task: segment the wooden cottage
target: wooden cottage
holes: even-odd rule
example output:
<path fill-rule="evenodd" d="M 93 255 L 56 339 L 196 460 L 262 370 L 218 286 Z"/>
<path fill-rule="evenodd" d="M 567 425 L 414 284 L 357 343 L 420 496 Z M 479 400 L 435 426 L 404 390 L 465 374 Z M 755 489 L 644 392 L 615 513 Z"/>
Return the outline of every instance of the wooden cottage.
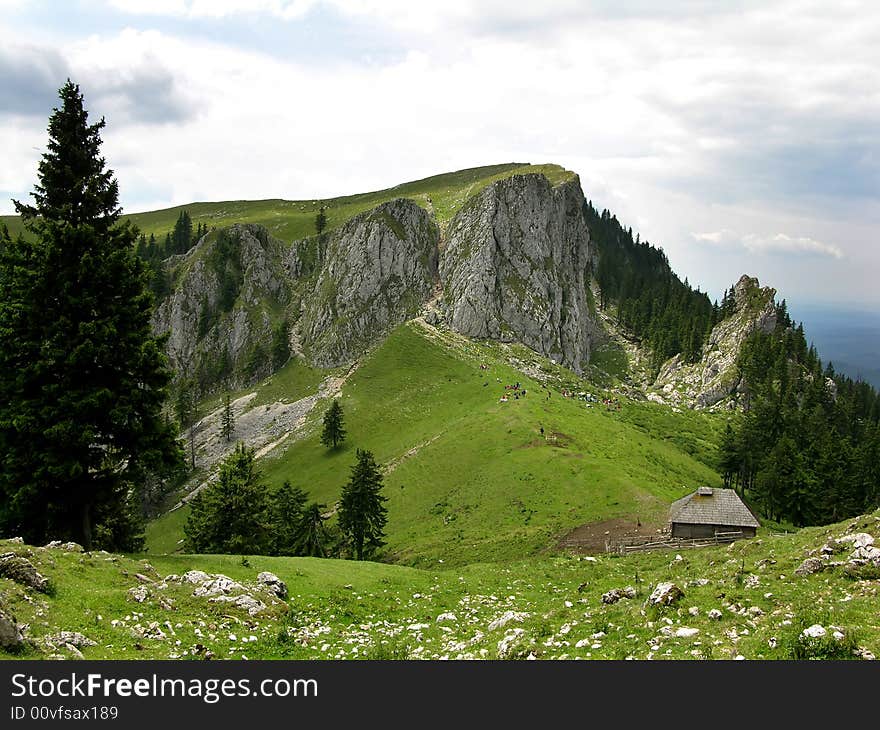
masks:
<path fill-rule="evenodd" d="M 710 538 L 723 533 L 742 533 L 742 537 L 754 537 L 759 526 L 759 522 L 733 489 L 701 487 L 694 492 L 678 500 L 671 505 L 670 512 L 671 533 L 674 538 Z"/>

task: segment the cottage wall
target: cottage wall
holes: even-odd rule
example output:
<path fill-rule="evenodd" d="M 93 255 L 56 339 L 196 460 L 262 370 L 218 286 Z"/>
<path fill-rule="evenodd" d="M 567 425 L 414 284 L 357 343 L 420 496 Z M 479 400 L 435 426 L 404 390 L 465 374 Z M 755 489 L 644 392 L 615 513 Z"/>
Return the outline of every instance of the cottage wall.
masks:
<path fill-rule="evenodd" d="M 680 523 L 672 522 L 672 537 L 685 539 L 710 538 L 714 537 L 717 532 L 734 532 L 741 531 L 744 537 L 755 537 L 756 531 L 755 527 L 741 526 L 732 526 L 701 524 Z"/>

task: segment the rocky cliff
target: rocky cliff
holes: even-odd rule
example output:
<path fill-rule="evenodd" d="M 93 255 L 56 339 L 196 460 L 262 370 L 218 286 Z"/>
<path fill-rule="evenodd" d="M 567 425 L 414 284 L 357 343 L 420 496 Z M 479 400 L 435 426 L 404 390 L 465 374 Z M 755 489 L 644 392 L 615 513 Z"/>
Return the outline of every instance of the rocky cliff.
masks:
<path fill-rule="evenodd" d="M 396 199 L 355 217 L 329 235 L 321 254 L 322 263 L 314 285 L 303 291 L 301 315 L 296 326 L 305 353 L 313 364 L 323 367 L 337 366 L 351 361 L 395 326 L 415 316 L 432 294 L 437 280 L 439 230 L 423 209 L 410 200 Z"/>
<path fill-rule="evenodd" d="M 188 255 L 167 261 L 174 282 L 173 293 L 160 303 L 154 322 L 157 332 L 169 332 L 168 350 L 175 368 L 208 389 L 218 382 L 242 383 L 264 376 L 283 363 L 291 352 L 320 367 L 333 367 L 353 361 L 397 325 L 417 315 L 429 300 L 452 329 L 470 337 L 519 342 L 581 373 L 589 359 L 591 340 L 595 329 L 588 287 L 591 258 L 590 240 L 582 212 L 584 197 L 576 177 L 555 187 L 542 175 L 529 173 L 494 182 L 468 200 L 448 223 L 444 240 L 430 214 L 410 199 L 394 199 L 356 216 L 329 233 L 283 244 L 257 225 L 238 225 L 208 234 Z"/>
<path fill-rule="evenodd" d="M 757 279 L 743 275 L 734 287 L 735 311 L 715 326 L 703 348 L 700 360 L 695 363 L 684 363 L 680 354 L 669 359 L 662 367 L 648 394 L 649 399 L 701 409 L 727 406 L 729 397 L 735 395 L 740 385 L 736 364 L 741 346 L 750 333 L 757 329 L 768 332 L 773 330 L 776 324 L 775 290 L 769 287 L 761 287 Z"/>
<path fill-rule="evenodd" d="M 169 332 L 167 351 L 173 365 L 180 375 L 200 381 L 203 386 L 221 379 L 241 380 L 267 373 L 272 369 L 272 341 L 287 338 L 284 311 L 290 296 L 289 282 L 283 264 L 285 244 L 271 237 L 262 226 L 243 224 L 213 232 L 205 237 L 185 256 L 175 257 L 166 262 L 175 281 L 172 293 L 159 303 L 153 321 L 154 329 L 160 333 Z"/>
<path fill-rule="evenodd" d="M 520 342 L 580 373 L 589 360 L 591 337 L 595 327 L 591 314 L 588 286 L 591 257 L 590 239 L 582 211 L 584 199 L 577 177 L 554 188 L 542 175 L 517 175 L 492 184 L 466 203 L 449 224 L 444 248 L 440 256 L 440 274 L 443 284 L 447 320 L 454 330 L 471 337 Z"/>

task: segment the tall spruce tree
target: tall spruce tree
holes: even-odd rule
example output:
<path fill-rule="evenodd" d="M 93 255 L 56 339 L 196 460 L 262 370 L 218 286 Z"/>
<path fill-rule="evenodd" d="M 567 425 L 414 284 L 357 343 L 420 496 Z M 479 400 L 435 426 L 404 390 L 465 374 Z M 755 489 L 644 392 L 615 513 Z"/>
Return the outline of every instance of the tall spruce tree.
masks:
<path fill-rule="evenodd" d="M 384 545 L 384 529 L 387 519 L 387 511 L 383 503 L 388 499 L 381 494 L 384 479 L 371 452 L 357 449 L 357 463 L 352 468 L 349 482 L 343 489 L 339 505 L 338 518 L 339 528 L 350 543 L 356 559 L 361 560 L 371 556 L 378 548 Z"/>
<path fill-rule="evenodd" d="M 321 443 L 329 448 L 335 448 L 344 441 L 346 433 L 343 427 L 344 421 L 342 408 L 338 401 L 334 399 L 324 416 Z"/>
<path fill-rule="evenodd" d="M 312 501 L 303 511 L 297 524 L 295 550 L 295 554 L 302 556 L 317 557 L 325 557 L 327 553 L 329 536 L 323 524 L 328 518 L 323 515 L 324 505 Z"/>
<path fill-rule="evenodd" d="M 235 420 L 232 408 L 229 394 L 227 393 L 224 400 L 224 408 L 221 421 L 221 434 L 228 443 L 231 439 L 235 432 Z"/>
<path fill-rule="evenodd" d="M 255 463 L 254 451 L 240 444 L 221 464 L 217 480 L 209 484 L 190 501 L 191 510 L 184 528 L 186 551 L 201 553 L 264 554 L 270 542 L 267 491 L 261 480 L 262 475 Z"/>
<path fill-rule="evenodd" d="M 60 89 L 61 104 L 50 116 L 48 148 L 39 165 L 32 205 L 14 202 L 30 235 L 6 240 L 0 254 L 0 455 L 0 534 L 18 534 L 35 543 L 50 538 L 74 539 L 89 547 L 132 549 L 138 546 L 139 529 L 132 509 L 147 474 L 178 464 L 181 457 L 173 429 L 161 415 L 171 377 L 165 355 L 150 326 L 152 299 L 143 262 L 135 255 L 136 228 L 119 220 L 118 185 L 100 153 L 102 120 L 90 125 L 79 87 L 69 81 Z"/>

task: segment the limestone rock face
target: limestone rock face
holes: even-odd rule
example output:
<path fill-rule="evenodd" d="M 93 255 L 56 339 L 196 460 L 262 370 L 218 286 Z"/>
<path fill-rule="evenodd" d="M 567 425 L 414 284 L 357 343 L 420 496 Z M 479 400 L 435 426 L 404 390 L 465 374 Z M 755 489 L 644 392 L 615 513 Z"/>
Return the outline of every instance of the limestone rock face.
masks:
<path fill-rule="evenodd" d="M 172 364 L 179 373 L 209 381 L 236 374 L 239 381 L 247 379 L 242 373 L 258 376 L 272 371 L 270 351 L 273 335 L 289 297 L 289 282 L 283 263 L 284 244 L 268 235 L 264 227 L 248 224 L 237 224 L 209 234 L 184 256 L 175 257 L 167 262 L 175 282 L 172 294 L 159 303 L 153 321 L 154 332 L 170 334 L 166 348 Z"/>
<path fill-rule="evenodd" d="M 589 360 L 591 340 L 595 327 L 588 303 L 588 286 L 591 257 L 590 239 L 582 211 L 584 199 L 577 177 L 554 188 L 544 176 L 531 174 L 514 176 L 494 183 L 468 201 L 451 221 L 446 232 L 446 245 L 440 255 L 440 276 L 443 283 L 447 318 L 451 328 L 469 337 L 520 342 L 580 373 Z"/>
<path fill-rule="evenodd" d="M 415 316 L 431 296 L 437 282 L 437 258 L 439 231 L 426 212 L 411 200 L 396 199 L 353 218 L 331 233 L 322 254 L 323 262 L 311 295 L 305 297 L 298 329 L 304 349 L 312 363 L 321 367 L 331 367 L 352 361 L 370 345 L 397 325 Z"/>
<path fill-rule="evenodd" d="M 669 359 L 662 367 L 652 387 L 654 399 L 701 409 L 714 407 L 736 392 L 740 385 L 735 363 L 743 343 L 751 332 L 760 330 L 771 333 L 776 324 L 775 290 L 768 287 L 760 287 L 758 279 L 743 275 L 734 287 L 735 305 L 734 313 L 715 325 L 703 349 L 701 359 L 695 363 L 685 363 L 680 353 Z"/>

